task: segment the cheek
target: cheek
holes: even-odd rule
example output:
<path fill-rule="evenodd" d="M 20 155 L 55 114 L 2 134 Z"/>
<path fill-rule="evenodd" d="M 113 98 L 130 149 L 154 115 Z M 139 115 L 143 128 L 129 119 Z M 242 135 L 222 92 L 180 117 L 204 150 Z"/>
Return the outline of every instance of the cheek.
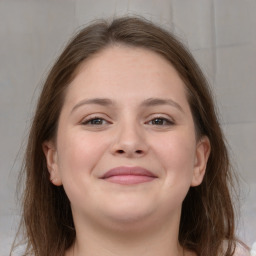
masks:
<path fill-rule="evenodd" d="M 97 163 L 104 153 L 105 150 L 104 141 L 101 137 L 96 134 L 91 133 L 89 134 L 83 131 L 79 131 L 77 132 L 67 133 L 63 136 L 60 135 L 58 147 L 58 165 L 62 176 L 73 176 L 73 178 L 81 178 L 85 176 L 91 175 L 93 169 Z"/>
<path fill-rule="evenodd" d="M 177 133 L 175 135 L 163 138 L 159 140 L 158 146 L 155 150 L 155 152 L 158 156 L 159 162 L 161 163 L 162 167 L 165 171 L 165 174 L 167 178 L 167 181 L 172 182 L 174 181 L 178 182 L 178 178 L 181 182 L 186 180 L 189 185 L 192 177 L 194 164 L 195 160 L 195 141 L 193 137 L 183 133 Z"/>
<path fill-rule="evenodd" d="M 105 141 L 95 133 L 89 135 L 84 132 L 72 132 L 72 135 L 67 132 L 64 135 L 60 133 L 58 147 L 58 167 L 62 181 L 63 186 L 68 197 L 72 205 L 79 205 L 83 199 L 85 202 L 89 198 L 84 196 L 85 194 L 90 195 L 91 191 L 91 186 L 95 179 L 94 171 L 97 164 L 100 160 L 106 150 L 106 146 L 107 142 Z"/>
<path fill-rule="evenodd" d="M 190 188 L 193 175 L 193 171 L 195 156 L 195 141 L 193 140 L 193 136 L 182 132 L 173 132 L 167 136 L 165 135 L 158 138 L 159 139 L 154 142 L 158 141 L 154 148 L 154 155 L 155 155 L 159 165 L 163 171 L 162 170 L 162 175 L 160 180 L 162 181 L 160 193 L 160 199 L 159 208 L 163 207 L 165 209 L 164 212 L 169 216 L 170 212 L 176 211 L 176 210 L 181 208 L 183 200 L 186 196 L 189 189 Z"/>

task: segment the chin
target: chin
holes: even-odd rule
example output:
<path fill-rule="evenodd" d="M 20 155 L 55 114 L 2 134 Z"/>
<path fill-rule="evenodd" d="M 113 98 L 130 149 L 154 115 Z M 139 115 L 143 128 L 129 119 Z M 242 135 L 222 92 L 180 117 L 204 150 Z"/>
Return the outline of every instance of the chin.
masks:
<path fill-rule="evenodd" d="M 115 207 L 114 209 L 107 211 L 104 212 L 104 215 L 108 222 L 114 227 L 128 230 L 141 228 L 151 224 L 151 223 L 155 217 L 154 216 L 154 210 L 150 207 L 143 207 L 136 205 L 129 205 L 129 207 Z"/>

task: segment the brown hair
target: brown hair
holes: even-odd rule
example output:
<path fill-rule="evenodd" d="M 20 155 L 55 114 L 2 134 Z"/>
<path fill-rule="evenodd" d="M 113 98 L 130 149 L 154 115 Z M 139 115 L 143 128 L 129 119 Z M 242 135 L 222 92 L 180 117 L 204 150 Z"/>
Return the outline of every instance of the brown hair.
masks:
<path fill-rule="evenodd" d="M 74 241 L 76 235 L 69 201 L 62 186 L 58 187 L 53 185 L 50 181 L 42 146 L 43 142 L 55 138 L 60 113 L 64 100 L 66 89 L 76 74 L 79 65 L 92 55 L 112 45 L 123 44 L 135 47 L 142 47 L 153 51 L 164 57 L 175 67 L 186 86 L 188 100 L 193 116 L 198 138 L 204 135 L 208 136 L 211 144 L 211 153 L 208 161 L 206 173 L 201 186 L 191 187 L 183 203 L 179 235 L 179 242 L 185 248 L 193 251 L 200 255 L 214 256 L 219 255 L 232 256 L 235 248 L 234 225 L 234 212 L 231 200 L 230 191 L 232 184 L 231 170 L 227 151 L 221 129 L 215 112 L 213 100 L 206 80 L 191 54 L 185 48 L 172 34 L 144 19 L 135 17 L 125 17 L 116 19 L 110 22 L 100 20 L 81 30 L 69 43 L 52 68 L 45 83 L 37 106 L 28 141 L 24 167 L 26 180 L 26 185 L 23 200 L 23 216 L 20 228 L 25 231 L 26 255 L 44 256 L 49 255 L 55 256 L 64 254 L 65 250 L 71 246 Z"/>

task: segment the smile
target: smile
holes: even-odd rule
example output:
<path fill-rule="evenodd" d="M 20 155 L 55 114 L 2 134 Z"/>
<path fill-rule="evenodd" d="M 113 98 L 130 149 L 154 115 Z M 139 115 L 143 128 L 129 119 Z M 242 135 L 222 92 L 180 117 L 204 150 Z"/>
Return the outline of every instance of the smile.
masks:
<path fill-rule="evenodd" d="M 100 178 L 105 180 L 106 181 L 119 184 L 128 185 L 143 183 L 152 181 L 158 177 L 151 172 L 150 171 L 140 167 L 126 167 L 120 166 L 122 167 L 118 167 L 111 169 L 104 174 L 104 175 Z"/>

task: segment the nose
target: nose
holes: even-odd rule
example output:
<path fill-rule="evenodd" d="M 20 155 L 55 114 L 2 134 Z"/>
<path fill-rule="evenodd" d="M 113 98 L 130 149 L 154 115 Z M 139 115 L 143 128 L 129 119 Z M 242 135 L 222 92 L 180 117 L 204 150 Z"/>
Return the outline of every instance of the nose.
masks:
<path fill-rule="evenodd" d="M 114 142 L 111 150 L 113 155 L 118 156 L 130 158 L 138 158 L 144 156 L 148 151 L 148 146 L 146 141 L 145 134 L 142 127 L 136 127 L 136 125 L 131 125 L 127 126 L 128 125 L 120 127 L 119 127 L 115 134 L 114 138 Z"/>

